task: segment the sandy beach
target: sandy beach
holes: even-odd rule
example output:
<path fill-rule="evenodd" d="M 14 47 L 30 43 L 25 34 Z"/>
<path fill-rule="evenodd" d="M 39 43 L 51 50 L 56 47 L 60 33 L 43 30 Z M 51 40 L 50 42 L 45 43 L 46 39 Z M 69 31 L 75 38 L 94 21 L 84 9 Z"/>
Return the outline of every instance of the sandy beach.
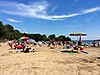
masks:
<path fill-rule="evenodd" d="M 74 75 L 72 74 L 77 75 L 100 75 L 100 48 L 95 48 L 93 47 L 89 48 L 85 48 L 85 49 L 88 53 L 89 54 L 79 53 L 75 53 L 61 52 L 60 50 L 54 49 L 50 49 L 46 46 L 40 47 L 38 47 L 36 52 L 32 53 L 34 52 L 28 53 L 9 53 L 9 46 L 8 48 L 7 43 L 1 43 L 2 45 L 0 48 L 0 75 Z"/>
<path fill-rule="evenodd" d="M 100 0 L 0 0 L 0 75 L 100 75 Z"/>

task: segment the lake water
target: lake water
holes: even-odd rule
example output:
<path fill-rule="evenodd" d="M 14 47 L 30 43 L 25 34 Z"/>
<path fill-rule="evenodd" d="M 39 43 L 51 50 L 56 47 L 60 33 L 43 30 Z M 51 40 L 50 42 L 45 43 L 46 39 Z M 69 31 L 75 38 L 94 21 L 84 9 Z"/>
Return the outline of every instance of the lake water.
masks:
<path fill-rule="evenodd" d="M 95 42 L 95 43 L 99 43 L 98 42 L 97 40 L 82 40 L 82 43 L 85 44 L 90 45 Z M 73 40 L 76 42 L 77 42 L 77 40 Z"/>

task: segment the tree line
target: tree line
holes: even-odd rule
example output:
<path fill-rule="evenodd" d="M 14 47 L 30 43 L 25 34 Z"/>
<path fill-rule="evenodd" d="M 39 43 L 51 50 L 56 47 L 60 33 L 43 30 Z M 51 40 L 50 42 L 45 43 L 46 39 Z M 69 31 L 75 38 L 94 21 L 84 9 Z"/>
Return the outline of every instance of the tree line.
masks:
<path fill-rule="evenodd" d="M 52 39 L 55 39 L 57 41 L 71 41 L 71 39 L 70 38 L 63 35 L 58 36 L 58 37 L 54 34 L 49 35 L 48 38 L 44 33 L 43 35 L 39 34 L 35 34 L 23 33 L 16 29 L 15 30 L 13 26 L 9 24 L 6 24 L 4 25 L 1 20 L 0 22 L 0 39 L 4 39 L 11 40 L 17 39 L 16 40 L 23 36 L 26 36 L 37 41 L 48 41 Z"/>

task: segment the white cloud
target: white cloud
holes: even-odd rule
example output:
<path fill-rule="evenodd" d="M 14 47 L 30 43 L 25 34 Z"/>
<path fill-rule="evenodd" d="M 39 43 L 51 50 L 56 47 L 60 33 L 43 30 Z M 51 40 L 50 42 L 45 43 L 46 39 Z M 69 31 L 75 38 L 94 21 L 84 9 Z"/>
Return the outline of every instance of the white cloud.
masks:
<path fill-rule="evenodd" d="M 23 3 L 11 2 L 7 2 L 4 4 L 3 2 L 3 6 L 1 3 L 0 6 L 0 11 L 7 14 L 11 14 L 16 15 L 28 17 L 34 17 L 39 18 L 39 16 L 44 15 L 48 14 L 47 13 L 46 10 L 48 6 L 48 3 L 44 1 L 42 2 L 37 2 L 29 5 L 21 4 Z M 5 6 L 4 7 L 4 5 L 5 5 Z"/>
<path fill-rule="evenodd" d="M 80 12 L 84 13 L 82 14 L 86 14 L 97 11 L 100 11 L 100 7 L 96 7 L 94 8 L 88 9 Z"/>
<path fill-rule="evenodd" d="M 11 22 L 21 22 L 23 21 L 19 21 L 11 18 L 6 19 Z"/>
<path fill-rule="evenodd" d="M 7 14 L 18 15 L 19 16 L 30 17 L 43 19 L 50 20 L 59 20 L 66 19 L 77 16 L 82 15 L 88 14 L 93 12 L 100 11 L 100 7 L 97 7 L 84 10 L 77 13 L 73 13 L 66 15 L 67 14 L 63 15 L 48 15 L 47 8 L 48 10 L 49 3 L 45 1 L 41 1 L 43 2 L 36 2 L 29 5 L 26 5 L 22 3 L 14 2 L 7 2 L 3 3 L 3 6 L 1 2 L 0 7 L 0 12 Z M 80 0 L 76 0 L 76 2 L 78 1 Z"/>

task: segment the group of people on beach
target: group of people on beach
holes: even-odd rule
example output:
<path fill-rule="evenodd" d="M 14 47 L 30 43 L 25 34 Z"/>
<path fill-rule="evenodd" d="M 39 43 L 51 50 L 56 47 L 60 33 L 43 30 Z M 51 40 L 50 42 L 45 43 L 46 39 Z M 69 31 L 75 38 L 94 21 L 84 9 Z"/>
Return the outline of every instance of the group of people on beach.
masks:
<path fill-rule="evenodd" d="M 12 49 L 21 49 L 18 51 L 28 53 L 28 52 L 32 52 L 36 51 L 36 47 L 37 45 L 41 47 L 42 47 L 43 44 L 47 45 L 50 49 L 56 49 L 54 48 L 63 49 L 71 49 L 69 50 L 74 51 L 79 52 L 77 51 L 85 52 L 84 49 L 86 46 L 83 46 L 80 42 L 79 44 L 79 41 L 77 45 L 74 41 L 73 43 L 68 41 L 55 41 L 53 38 L 52 40 L 44 42 L 42 41 L 40 41 L 32 43 L 25 41 L 21 42 L 17 40 L 18 41 L 9 41 L 8 44 L 11 50 Z"/>
<path fill-rule="evenodd" d="M 12 49 L 21 49 L 18 51 L 28 53 L 28 52 L 32 52 L 36 51 L 36 44 L 37 46 L 36 42 L 32 43 L 24 41 L 23 42 L 15 41 L 9 41 L 8 44 L 11 50 Z"/>
<path fill-rule="evenodd" d="M 73 51 L 77 52 L 81 51 L 82 52 L 86 52 L 84 50 L 84 46 L 83 46 L 80 44 L 72 43 L 68 41 L 60 41 L 50 40 L 48 43 L 48 47 L 50 47 L 52 49 L 58 48 L 59 49 L 64 49 Z"/>

